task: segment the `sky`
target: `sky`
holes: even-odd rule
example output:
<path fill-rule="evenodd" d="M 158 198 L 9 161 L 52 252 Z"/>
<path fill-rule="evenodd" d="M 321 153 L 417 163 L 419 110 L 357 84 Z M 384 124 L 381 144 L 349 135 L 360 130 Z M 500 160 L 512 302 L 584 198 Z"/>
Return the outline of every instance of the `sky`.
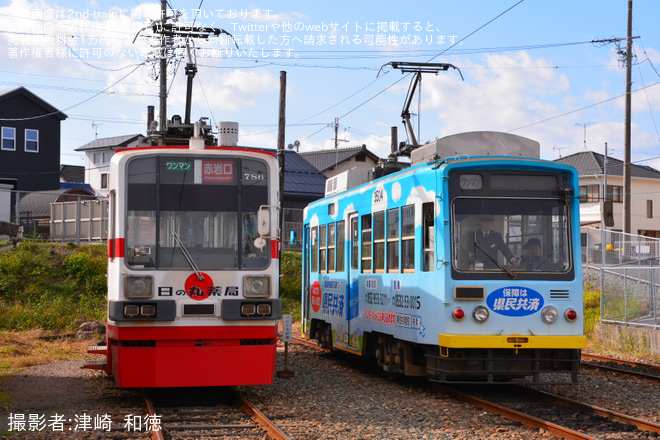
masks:
<path fill-rule="evenodd" d="M 198 70 L 193 82 L 192 121 L 205 118 L 214 125 L 221 121 L 239 122 L 239 145 L 276 148 L 281 72 L 286 72 L 286 145 L 299 141 L 299 152 L 365 145 L 381 158 L 389 155 L 391 126 L 397 126 L 399 142 L 410 140 L 400 118 L 413 76 L 392 67 L 391 62 L 446 63 L 454 66 L 445 71 L 424 74 L 410 105 L 413 129 L 420 143 L 460 132 L 484 130 L 508 132 L 540 141 L 542 158 L 552 160 L 588 149 L 603 154 L 624 159 L 626 70 L 625 64 L 628 0 L 421 0 L 409 3 L 335 0 L 331 2 L 254 0 L 250 1 L 168 0 L 167 17 L 177 16 L 178 25 L 221 29 L 226 32 L 206 38 L 176 39 L 168 56 L 167 116 L 184 115 L 186 91 L 185 64 L 193 60 Z M 153 105 L 159 119 L 158 36 L 153 32 L 160 19 L 160 1 L 128 0 L 99 1 L 65 0 L 0 0 L 0 90 L 23 86 L 69 116 L 61 125 L 61 164 L 84 165 L 84 155 L 74 150 L 96 139 L 146 132 L 147 106 Z M 633 0 L 632 93 L 631 162 L 660 169 L 660 31 L 656 30 L 660 7 L 658 0 Z"/>

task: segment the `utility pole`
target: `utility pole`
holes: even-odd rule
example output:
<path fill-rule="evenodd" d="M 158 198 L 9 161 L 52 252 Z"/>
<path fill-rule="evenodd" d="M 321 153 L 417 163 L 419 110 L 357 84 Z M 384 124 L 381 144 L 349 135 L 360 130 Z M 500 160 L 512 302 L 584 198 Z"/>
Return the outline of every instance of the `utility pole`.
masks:
<path fill-rule="evenodd" d="M 632 36 L 632 0 L 628 0 L 627 32 L 625 52 L 619 46 L 616 53 L 623 57 L 626 69 L 625 117 L 624 122 L 624 152 L 623 175 L 624 184 L 623 187 L 623 233 L 631 233 L 631 90 L 632 82 L 631 78 L 632 60 L 632 40 L 638 38 Z M 602 40 L 593 40 L 592 43 L 613 43 L 617 44 L 624 39 L 622 37 Z"/>
<path fill-rule="evenodd" d="M 329 124 L 326 126 L 331 127 L 332 127 L 334 131 L 334 142 L 335 148 L 337 151 L 339 143 L 340 142 L 348 142 L 348 140 L 342 139 L 338 139 L 338 133 L 339 121 L 338 123 L 339 118 L 336 117 L 333 124 Z"/>
<path fill-rule="evenodd" d="M 167 129 L 166 125 L 167 117 L 167 47 L 168 37 L 165 33 L 161 33 L 160 38 L 160 49 L 159 53 L 160 59 L 160 72 L 159 76 L 160 86 L 159 94 L 160 100 L 159 104 L 160 108 L 159 125 L 159 131 L 162 133 L 166 133 Z M 167 19 L 167 0 L 161 0 L 161 15 L 160 20 L 163 26 Z"/>
<path fill-rule="evenodd" d="M 624 160 L 624 168 L 623 172 L 624 182 L 623 225 L 623 233 L 631 233 L 631 78 L 632 44 L 632 0 L 628 0 L 628 6 L 627 29 L 626 60 L 626 84 L 625 107 Z"/>
<path fill-rule="evenodd" d="M 167 17 L 167 0 L 161 0 L 160 19 L 149 24 L 153 33 L 160 35 L 160 44 L 157 57 L 159 61 L 159 99 L 160 103 L 159 130 L 161 135 L 167 134 L 167 71 L 168 57 L 172 55 L 171 50 L 175 38 L 185 38 L 189 61 L 186 66 L 185 71 L 187 77 L 186 116 L 185 124 L 190 124 L 190 111 L 192 95 L 192 83 L 197 70 L 189 45 L 189 40 L 193 38 L 202 38 L 207 39 L 212 36 L 218 36 L 225 33 L 234 39 L 230 33 L 222 29 L 207 27 L 201 27 L 189 25 L 182 25 L 167 23 L 172 18 L 176 19 L 182 14 L 178 12 L 172 17 Z M 137 37 L 145 27 L 135 36 Z"/>
<path fill-rule="evenodd" d="M 281 269 L 282 258 L 281 257 L 283 236 L 284 232 L 284 215 L 283 200 L 285 168 L 285 137 L 286 115 L 286 87 L 287 75 L 286 71 L 280 71 L 280 85 L 279 108 L 278 130 L 277 153 L 278 163 L 280 168 L 279 173 L 279 194 L 280 218 L 279 233 L 280 241 L 278 244 L 280 254 L 279 263 Z"/>

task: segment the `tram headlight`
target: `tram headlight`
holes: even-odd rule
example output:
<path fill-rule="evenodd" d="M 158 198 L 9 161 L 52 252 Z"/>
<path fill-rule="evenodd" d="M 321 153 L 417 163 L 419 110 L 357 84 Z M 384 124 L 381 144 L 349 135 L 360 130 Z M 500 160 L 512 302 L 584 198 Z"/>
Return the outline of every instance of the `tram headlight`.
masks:
<path fill-rule="evenodd" d="M 126 298 L 133 299 L 140 299 L 151 298 L 153 295 L 153 281 L 152 277 L 136 276 L 127 276 L 125 279 L 125 290 L 124 294 Z"/>
<path fill-rule="evenodd" d="M 542 309 L 541 314 L 542 318 L 546 323 L 550 324 L 556 321 L 559 315 L 558 311 L 557 310 L 554 306 L 547 306 Z"/>
<path fill-rule="evenodd" d="M 487 308 L 484 306 L 480 305 L 473 308 L 472 315 L 475 321 L 479 322 L 483 322 L 487 320 L 489 317 L 489 312 Z"/>
<path fill-rule="evenodd" d="M 264 298 L 269 297 L 271 293 L 270 284 L 270 278 L 267 276 L 244 276 L 244 287 L 243 292 L 245 297 L 250 298 Z"/>

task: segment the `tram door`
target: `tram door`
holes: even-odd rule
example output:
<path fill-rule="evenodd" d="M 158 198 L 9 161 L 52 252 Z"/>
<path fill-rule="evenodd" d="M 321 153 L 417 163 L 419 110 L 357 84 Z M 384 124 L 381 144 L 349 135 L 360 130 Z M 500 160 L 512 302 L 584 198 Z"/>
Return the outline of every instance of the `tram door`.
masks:
<path fill-rule="evenodd" d="M 348 246 L 349 258 L 345 259 L 345 265 L 348 273 L 347 300 L 347 329 L 348 339 L 347 344 L 349 349 L 361 350 L 361 342 L 356 331 L 357 325 L 357 319 L 359 316 L 359 291 L 360 257 L 359 253 L 360 243 L 360 236 L 358 214 L 354 213 L 349 218 L 349 232 L 350 236 Z"/>
<path fill-rule="evenodd" d="M 310 293 L 310 242 L 309 227 L 307 224 L 303 231 L 303 238 L 302 242 L 304 247 L 303 252 L 304 257 L 302 260 L 303 267 L 302 274 L 303 278 L 302 283 L 304 289 L 303 294 L 302 317 L 303 333 L 308 336 L 310 331 L 310 300 L 311 302 Z"/>

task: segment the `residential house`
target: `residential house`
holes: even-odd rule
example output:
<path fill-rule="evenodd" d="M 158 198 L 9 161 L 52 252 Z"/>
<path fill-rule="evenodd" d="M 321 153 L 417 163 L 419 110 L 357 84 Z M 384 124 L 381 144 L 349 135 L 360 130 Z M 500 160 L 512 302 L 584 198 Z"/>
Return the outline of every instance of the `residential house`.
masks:
<path fill-rule="evenodd" d="M 63 113 L 24 87 L 18 87 L 0 91 L 0 221 L 17 222 L 15 206 L 17 194 L 7 190 L 35 191 L 54 190 L 59 189 L 60 144 L 61 122 L 68 117 Z"/>
<path fill-rule="evenodd" d="M 321 172 L 328 178 L 330 178 L 347 170 L 356 169 L 372 171 L 379 161 L 379 157 L 367 149 L 366 144 L 359 147 L 341 148 L 310 152 L 299 153 L 303 158 Z"/>
<path fill-rule="evenodd" d="M 133 134 L 106 138 L 96 139 L 74 150 L 80 151 L 85 153 L 85 171 L 84 182 L 90 185 L 98 196 L 108 196 L 110 160 L 115 150 L 125 148 L 136 147 L 144 137 L 140 134 Z"/>
<path fill-rule="evenodd" d="M 608 229 L 615 231 L 623 231 L 623 161 L 609 157 L 607 163 L 607 167 L 604 167 L 604 155 L 590 151 L 584 151 L 556 160 L 572 166 L 578 170 L 580 183 L 580 214 L 582 226 L 601 227 L 602 207 L 601 201 L 605 198 L 613 201 L 614 226 Z M 631 164 L 631 233 L 651 237 L 660 238 L 660 171 L 647 166 Z M 607 174 L 607 187 L 605 190 L 605 174 Z"/>

